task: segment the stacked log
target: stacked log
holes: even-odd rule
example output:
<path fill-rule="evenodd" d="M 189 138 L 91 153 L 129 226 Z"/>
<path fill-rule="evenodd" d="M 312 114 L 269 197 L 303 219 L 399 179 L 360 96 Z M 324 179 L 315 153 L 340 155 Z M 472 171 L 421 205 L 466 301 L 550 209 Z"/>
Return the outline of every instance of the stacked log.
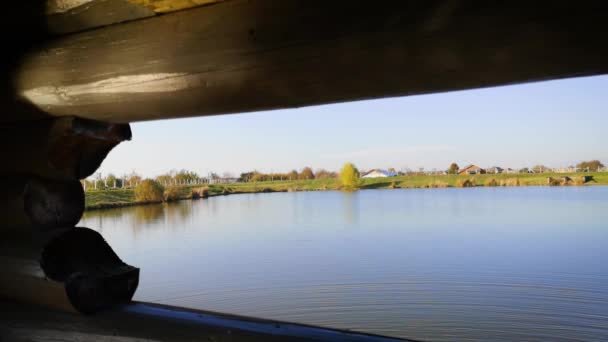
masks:
<path fill-rule="evenodd" d="M 0 276 L 0 296 L 14 300 L 44 305 L 63 310 L 90 313 L 131 299 L 138 285 L 139 270 L 122 262 L 99 233 L 87 228 L 75 228 L 84 211 L 85 198 L 80 179 L 92 174 L 115 145 L 131 137 L 130 126 L 123 124 L 111 124 L 74 118 L 58 118 L 26 123 L 20 125 L 0 127 L 0 153 L 8 160 L 0 173 L 5 182 L 0 188 L 0 234 L 0 264 L 4 266 Z"/>

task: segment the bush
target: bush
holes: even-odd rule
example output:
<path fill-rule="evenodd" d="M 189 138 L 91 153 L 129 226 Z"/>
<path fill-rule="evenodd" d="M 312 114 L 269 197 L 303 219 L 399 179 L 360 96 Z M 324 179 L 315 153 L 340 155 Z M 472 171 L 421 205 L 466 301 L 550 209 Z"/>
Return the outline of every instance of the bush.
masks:
<path fill-rule="evenodd" d="M 476 186 L 475 181 L 474 179 L 468 179 L 462 180 L 464 179 L 459 179 L 457 183 L 457 186 L 460 187 L 474 187 Z"/>
<path fill-rule="evenodd" d="M 580 176 L 578 177 L 574 177 L 573 182 L 574 185 L 583 185 L 587 182 L 587 178 L 584 176 Z"/>
<path fill-rule="evenodd" d="M 179 200 L 180 198 L 180 194 L 179 190 L 177 186 L 170 186 L 165 189 L 165 190 L 163 194 L 163 198 L 166 202 Z"/>
<path fill-rule="evenodd" d="M 548 180 L 548 185 L 551 186 L 562 186 L 569 185 L 573 183 L 573 179 L 567 176 L 559 178 L 555 178 L 549 177 Z M 574 184 L 580 185 L 584 183 L 580 183 L 580 181 L 577 182 L 575 179 Z"/>
<path fill-rule="evenodd" d="M 426 186 L 428 188 L 446 188 L 448 187 L 448 183 L 443 181 L 437 180 L 435 180 L 435 181 L 431 183 Z"/>
<path fill-rule="evenodd" d="M 135 197 L 136 201 L 141 202 L 163 202 L 163 187 L 159 183 L 151 179 L 147 179 L 140 182 L 135 189 Z"/>
<path fill-rule="evenodd" d="M 499 186 L 499 184 L 496 180 L 492 178 L 493 179 L 491 179 L 487 181 L 486 181 L 485 185 L 490 187 L 494 187 Z"/>
<path fill-rule="evenodd" d="M 194 188 L 192 190 L 191 198 L 196 199 L 203 198 L 207 198 L 209 195 L 209 187 L 207 186 L 204 187 Z"/>
<path fill-rule="evenodd" d="M 520 186 L 520 183 L 519 178 L 507 178 L 509 179 L 504 179 L 500 181 L 500 186 Z"/>
<path fill-rule="evenodd" d="M 340 178 L 342 186 L 346 190 L 355 190 L 359 187 L 360 181 L 360 175 L 358 169 L 351 163 L 346 163 L 340 172 Z"/>

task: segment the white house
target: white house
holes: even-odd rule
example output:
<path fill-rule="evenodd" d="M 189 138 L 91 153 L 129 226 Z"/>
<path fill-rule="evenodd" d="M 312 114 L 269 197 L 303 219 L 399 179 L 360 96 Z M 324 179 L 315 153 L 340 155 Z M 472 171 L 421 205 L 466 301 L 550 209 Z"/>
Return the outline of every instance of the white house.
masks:
<path fill-rule="evenodd" d="M 392 177 L 397 176 L 397 172 L 380 169 L 373 169 L 362 176 L 362 178 L 375 178 Z"/>

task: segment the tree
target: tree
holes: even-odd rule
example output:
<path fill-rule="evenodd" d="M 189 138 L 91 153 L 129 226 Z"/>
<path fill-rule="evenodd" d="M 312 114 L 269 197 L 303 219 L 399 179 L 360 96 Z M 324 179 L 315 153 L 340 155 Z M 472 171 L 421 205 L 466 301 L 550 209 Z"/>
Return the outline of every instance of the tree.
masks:
<path fill-rule="evenodd" d="M 292 170 L 289 174 L 289 179 L 292 180 L 297 180 L 299 177 L 299 175 L 297 171 L 296 170 Z"/>
<path fill-rule="evenodd" d="M 251 172 L 247 172 L 241 173 L 239 178 L 239 182 L 247 182 L 251 181 L 253 176 L 256 173 L 252 171 Z"/>
<path fill-rule="evenodd" d="M 107 175 L 105 179 L 105 184 L 110 188 L 114 187 L 115 183 L 117 179 L 115 175 L 111 173 Z"/>
<path fill-rule="evenodd" d="M 135 189 L 135 199 L 140 202 L 159 202 L 163 201 L 164 188 L 157 182 L 151 179 L 145 179 L 139 183 Z"/>
<path fill-rule="evenodd" d="M 337 176 L 338 175 L 334 172 L 323 169 L 317 169 L 315 173 L 315 178 L 318 179 L 323 179 L 336 178 Z"/>
<path fill-rule="evenodd" d="M 532 169 L 533 172 L 536 173 L 541 173 L 545 172 L 550 171 L 550 168 L 541 164 L 537 165 L 535 165 Z"/>
<path fill-rule="evenodd" d="M 313 172 L 311 168 L 310 167 L 306 167 L 300 172 L 299 177 L 301 179 L 307 180 L 310 179 L 314 179 L 315 177 Z"/>
<path fill-rule="evenodd" d="M 346 190 L 355 190 L 359 187 L 360 183 L 360 174 L 358 170 L 355 165 L 349 162 L 344 165 L 340 172 L 340 178 L 342 186 Z"/>
<path fill-rule="evenodd" d="M 174 173 L 174 178 L 178 183 L 179 184 L 186 184 L 192 181 L 198 180 L 200 178 L 198 174 L 192 171 L 188 171 L 188 170 L 183 169 L 177 172 L 173 171 L 171 172 Z"/>
<path fill-rule="evenodd" d="M 605 166 L 598 160 L 592 160 L 590 161 L 584 161 L 578 164 L 577 163 L 577 168 L 584 169 L 588 168 L 589 171 L 597 171 Z"/>
<path fill-rule="evenodd" d="M 164 174 L 156 177 L 155 180 L 161 184 L 165 185 L 169 185 L 173 184 L 173 177 L 169 174 Z"/>
<path fill-rule="evenodd" d="M 133 171 L 127 178 L 128 183 L 129 181 L 129 186 L 133 186 L 140 182 L 141 182 L 142 178 L 138 174 Z"/>
<path fill-rule="evenodd" d="M 454 163 L 452 163 L 447 171 L 448 174 L 457 174 L 459 170 L 459 168 L 458 164 Z"/>

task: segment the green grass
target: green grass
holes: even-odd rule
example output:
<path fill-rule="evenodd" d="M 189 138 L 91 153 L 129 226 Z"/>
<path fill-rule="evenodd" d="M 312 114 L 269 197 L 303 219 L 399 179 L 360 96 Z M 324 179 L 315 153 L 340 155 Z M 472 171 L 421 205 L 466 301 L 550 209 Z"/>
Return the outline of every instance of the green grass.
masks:
<path fill-rule="evenodd" d="M 467 175 L 428 176 L 423 175 L 362 179 L 360 189 L 422 188 L 445 187 L 459 187 L 465 180 L 469 179 L 477 186 L 488 186 L 493 178 L 499 184 L 519 180 L 520 186 L 548 186 L 548 177 L 559 178 L 567 176 L 572 178 L 584 175 L 592 175 L 595 180 L 584 185 L 608 185 L 608 172 L 600 173 L 578 173 L 558 174 L 554 173 L 532 174 Z M 341 187 L 339 179 L 317 179 L 311 180 L 282 181 L 228 184 L 215 184 L 209 185 L 209 196 L 213 196 L 244 193 L 279 192 L 290 191 L 310 191 L 339 190 Z M 85 205 L 87 210 L 131 205 L 138 204 L 135 200 L 133 189 L 114 189 L 112 190 L 99 190 L 87 191 Z M 179 187 L 179 199 L 191 199 L 192 189 L 201 187 L 201 185 Z"/>

